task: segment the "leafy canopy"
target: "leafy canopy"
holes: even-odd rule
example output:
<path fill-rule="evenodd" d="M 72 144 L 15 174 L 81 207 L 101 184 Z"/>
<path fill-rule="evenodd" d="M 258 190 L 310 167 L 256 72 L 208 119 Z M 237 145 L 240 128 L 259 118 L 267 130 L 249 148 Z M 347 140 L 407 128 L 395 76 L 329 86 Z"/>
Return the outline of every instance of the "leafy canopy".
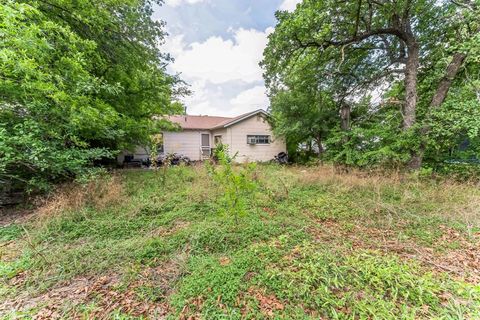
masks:
<path fill-rule="evenodd" d="M 457 1 L 423 0 L 382 1 L 364 0 L 349 1 L 329 0 L 305 0 L 292 12 L 280 11 L 275 14 L 279 22 L 271 35 L 261 64 L 265 71 L 264 76 L 271 102 L 271 110 L 277 121 L 276 134 L 294 138 L 295 143 L 315 140 L 321 152 L 324 148 L 328 159 L 353 165 L 409 164 L 413 169 L 421 165 L 424 158 L 429 164 L 437 164 L 459 152 L 452 152 L 463 141 L 468 140 L 469 154 L 478 156 L 478 119 L 466 119 L 480 108 L 478 62 L 479 53 L 480 9 L 478 1 L 461 0 Z"/>
<path fill-rule="evenodd" d="M 170 58 L 157 49 L 165 35 L 162 22 L 151 20 L 152 6 L 151 1 L 114 0 L 95 1 L 39 0 L 35 1 L 5 1 L 0 4 L 0 93 L 0 180 L 11 187 L 38 189 L 47 187 L 49 182 L 70 178 L 82 173 L 91 165 L 93 160 L 113 156 L 116 151 L 145 141 L 156 128 L 151 116 L 178 112 L 180 105 L 173 102 L 175 95 L 186 93 L 177 77 L 168 75 L 164 70 Z"/>

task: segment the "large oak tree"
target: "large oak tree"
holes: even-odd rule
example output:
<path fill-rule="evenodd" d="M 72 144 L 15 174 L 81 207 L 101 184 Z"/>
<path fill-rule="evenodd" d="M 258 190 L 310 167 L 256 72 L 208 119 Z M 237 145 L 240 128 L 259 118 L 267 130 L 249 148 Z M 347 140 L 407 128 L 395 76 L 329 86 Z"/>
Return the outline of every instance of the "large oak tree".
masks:
<path fill-rule="evenodd" d="M 311 85 L 318 87 L 326 87 L 337 97 L 338 109 L 346 110 L 344 101 L 357 101 L 363 96 L 375 94 L 375 88 L 381 87 L 386 91 L 395 87 L 398 94 L 394 99 L 400 107 L 401 129 L 410 136 L 424 136 L 429 132 L 428 120 L 431 110 L 440 107 L 448 96 L 449 90 L 456 80 L 466 76 L 462 72 L 466 64 L 474 62 L 477 52 L 479 35 L 479 5 L 473 1 L 407 0 L 361 0 L 351 1 L 329 0 L 304 0 L 293 13 L 277 12 L 279 22 L 270 38 L 262 63 L 265 69 L 265 77 L 270 95 L 273 99 L 280 90 L 298 90 L 288 85 L 286 79 L 290 78 L 295 65 L 310 55 L 316 56 L 316 69 L 321 80 Z M 410 167 L 418 169 L 421 165 L 426 142 L 421 139 L 412 139 L 411 144 L 408 148 Z M 438 61 L 448 62 L 441 65 Z"/>

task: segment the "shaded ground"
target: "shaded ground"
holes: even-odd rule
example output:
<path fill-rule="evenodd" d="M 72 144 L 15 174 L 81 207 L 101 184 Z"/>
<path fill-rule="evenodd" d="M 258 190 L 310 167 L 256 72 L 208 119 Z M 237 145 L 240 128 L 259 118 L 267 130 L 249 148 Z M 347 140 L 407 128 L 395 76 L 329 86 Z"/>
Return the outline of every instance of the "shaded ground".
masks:
<path fill-rule="evenodd" d="M 283 168 L 275 166 L 259 166 L 253 176 L 258 187 L 246 200 L 245 212 L 238 221 L 227 215 L 221 197 L 225 188 L 212 182 L 203 167 L 170 167 L 165 180 L 161 173 L 133 170 L 83 186 L 68 186 L 51 198 L 29 218 L 11 219 L 0 228 L 0 313 L 4 318 L 71 319 L 151 318 L 194 319 L 241 319 L 284 318 L 307 319 L 329 318 L 350 319 L 375 317 L 385 319 L 480 318 L 480 193 L 478 186 L 435 181 L 423 181 L 403 176 L 386 177 L 358 172 L 340 175 L 331 168 Z"/>
<path fill-rule="evenodd" d="M 0 208 L 0 227 L 5 227 L 12 224 L 21 224 L 27 221 L 29 217 L 33 215 L 35 213 L 34 210 L 24 209 L 19 209 L 11 207 L 7 207 L 3 208 Z"/>

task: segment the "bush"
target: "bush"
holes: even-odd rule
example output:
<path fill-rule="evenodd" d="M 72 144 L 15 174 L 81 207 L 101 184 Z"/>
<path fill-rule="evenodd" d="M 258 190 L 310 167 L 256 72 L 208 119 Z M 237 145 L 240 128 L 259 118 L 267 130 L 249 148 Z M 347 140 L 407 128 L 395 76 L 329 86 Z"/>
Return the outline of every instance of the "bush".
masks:
<path fill-rule="evenodd" d="M 228 153 L 228 147 L 223 145 L 215 150 L 215 156 L 217 157 L 219 165 L 217 167 L 207 164 L 207 169 L 210 175 L 223 191 L 221 199 L 225 213 L 234 216 L 236 222 L 238 223 L 238 217 L 246 212 L 245 211 L 246 201 L 249 195 L 251 195 L 256 188 L 256 185 L 253 179 L 253 173 L 256 167 L 254 163 L 247 164 L 238 170 L 234 170 L 233 164 L 232 164 L 235 157 L 231 157 Z"/>

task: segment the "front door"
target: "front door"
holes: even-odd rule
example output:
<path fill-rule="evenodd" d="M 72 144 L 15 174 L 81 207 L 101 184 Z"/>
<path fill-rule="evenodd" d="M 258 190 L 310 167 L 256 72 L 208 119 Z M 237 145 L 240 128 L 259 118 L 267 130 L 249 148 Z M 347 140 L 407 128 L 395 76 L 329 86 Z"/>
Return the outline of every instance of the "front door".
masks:
<path fill-rule="evenodd" d="M 210 134 L 201 134 L 201 154 L 202 158 L 206 158 L 210 157 L 211 150 L 210 145 Z"/>

